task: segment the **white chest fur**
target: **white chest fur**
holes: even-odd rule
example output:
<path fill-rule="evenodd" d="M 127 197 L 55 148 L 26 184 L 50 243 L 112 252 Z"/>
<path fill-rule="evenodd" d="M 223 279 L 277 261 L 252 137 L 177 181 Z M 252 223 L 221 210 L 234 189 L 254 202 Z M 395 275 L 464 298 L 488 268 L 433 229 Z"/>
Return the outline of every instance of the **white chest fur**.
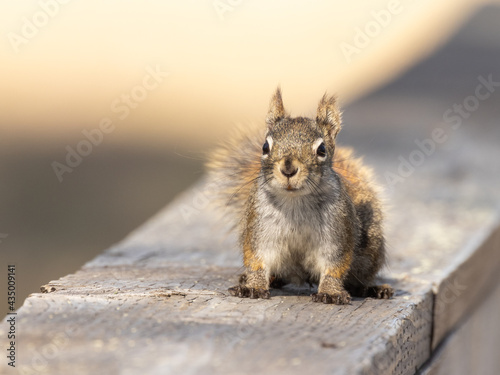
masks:
<path fill-rule="evenodd" d="M 330 236 L 329 225 L 326 207 L 319 206 L 317 201 L 307 196 L 289 196 L 271 197 L 264 192 L 257 197 L 260 201 L 258 205 L 259 216 L 261 220 L 257 229 L 257 255 L 263 260 L 265 267 L 271 274 L 289 279 L 294 282 L 299 283 L 311 278 L 316 279 L 323 272 L 326 265 L 325 258 L 333 249 L 327 245 L 332 243 Z"/>

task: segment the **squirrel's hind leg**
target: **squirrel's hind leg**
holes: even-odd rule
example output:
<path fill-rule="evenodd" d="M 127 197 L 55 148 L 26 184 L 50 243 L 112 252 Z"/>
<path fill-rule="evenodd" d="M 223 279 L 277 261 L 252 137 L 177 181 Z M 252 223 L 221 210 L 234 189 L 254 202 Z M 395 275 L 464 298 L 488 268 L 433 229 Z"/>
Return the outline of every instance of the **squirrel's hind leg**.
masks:
<path fill-rule="evenodd" d="M 382 284 L 380 285 L 376 285 L 367 287 L 365 292 L 367 297 L 370 297 L 380 299 L 390 299 L 394 294 L 394 290 L 390 285 L 386 284 Z"/>
<path fill-rule="evenodd" d="M 367 287 L 358 285 L 355 286 L 351 285 L 346 286 L 346 289 L 354 296 L 358 297 L 365 298 L 369 297 L 379 299 L 390 299 L 394 294 L 394 289 L 388 284 L 382 284 L 380 285 L 372 285 Z"/>

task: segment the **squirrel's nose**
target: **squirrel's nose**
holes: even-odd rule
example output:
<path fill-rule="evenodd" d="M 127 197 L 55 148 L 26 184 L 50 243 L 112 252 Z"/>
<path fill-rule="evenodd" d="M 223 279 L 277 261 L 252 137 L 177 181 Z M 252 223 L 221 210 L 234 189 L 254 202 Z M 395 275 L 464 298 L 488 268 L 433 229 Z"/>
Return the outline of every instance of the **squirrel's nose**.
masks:
<path fill-rule="evenodd" d="M 293 163 L 290 159 L 286 159 L 284 164 L 284 168 L 280 168 L 281 172 L 285 177 L 290 178 L 297 174 L 298 170 L 298 169 Z"/>
<path fill-rule="evenodd" d="M 281 169 L 281 172 L 285 177 L 290 178 L 297 174 L 298 170 L 298 168 L 295 168 L 291 170 L 285 170 Z"/>
<path fill-rule="evenodd" d="M 291 159 L 287 158 L 288 159 L 285 159 L 283 164 L 281 169 L 280 170 L 283 175 L 288 178 L 290 178 L 297 174 L 298 170 L 298 167 L 294 165 L 294 164 Z"/>

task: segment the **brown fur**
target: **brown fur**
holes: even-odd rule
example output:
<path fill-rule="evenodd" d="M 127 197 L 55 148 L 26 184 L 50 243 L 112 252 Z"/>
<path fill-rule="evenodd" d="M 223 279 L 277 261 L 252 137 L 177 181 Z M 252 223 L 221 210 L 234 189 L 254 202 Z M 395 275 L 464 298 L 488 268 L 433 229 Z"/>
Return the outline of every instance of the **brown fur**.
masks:
<path fill-rule="evenodd" d="M 357 215 L 361 222 L 361 227 L 362 231 L 360 240 L 361 242 L 360 246 L 367 251 L 359 251 L 353 260 L 352 271 L 348 279 L 348 283 L 352 288 L 365 286 L 371 283 L 379 269 L 385 264 L 385 244 L 382 225 L 383 219 L 382 207 L 379 199 L 376 185 L 373 181 L 373 175 L 372 170 L 362 164 L 362 159 L 358 158 L 354 158 L 352 148 L 337 148 L 333 168 L 342 179 L 349 196 L 356 209 Z"/>

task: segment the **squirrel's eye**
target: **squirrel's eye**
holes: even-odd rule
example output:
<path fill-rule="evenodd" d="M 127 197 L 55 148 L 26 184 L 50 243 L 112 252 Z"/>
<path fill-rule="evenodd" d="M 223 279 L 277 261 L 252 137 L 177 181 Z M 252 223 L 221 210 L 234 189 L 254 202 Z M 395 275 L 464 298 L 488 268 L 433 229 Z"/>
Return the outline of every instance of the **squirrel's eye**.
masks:
<path fill-rule="evenodd" d="M 270 147 L 268 142 L 267 139 L 262 148 L 263 154 L 264 155 L 268 155 L 270 152 Z"/>
<path fill-rule="evenodd" d="M 318 147 L 316 152 L 318 157 L 326 157 L 326 148 L 324 143 L 321 143 Z"/>

